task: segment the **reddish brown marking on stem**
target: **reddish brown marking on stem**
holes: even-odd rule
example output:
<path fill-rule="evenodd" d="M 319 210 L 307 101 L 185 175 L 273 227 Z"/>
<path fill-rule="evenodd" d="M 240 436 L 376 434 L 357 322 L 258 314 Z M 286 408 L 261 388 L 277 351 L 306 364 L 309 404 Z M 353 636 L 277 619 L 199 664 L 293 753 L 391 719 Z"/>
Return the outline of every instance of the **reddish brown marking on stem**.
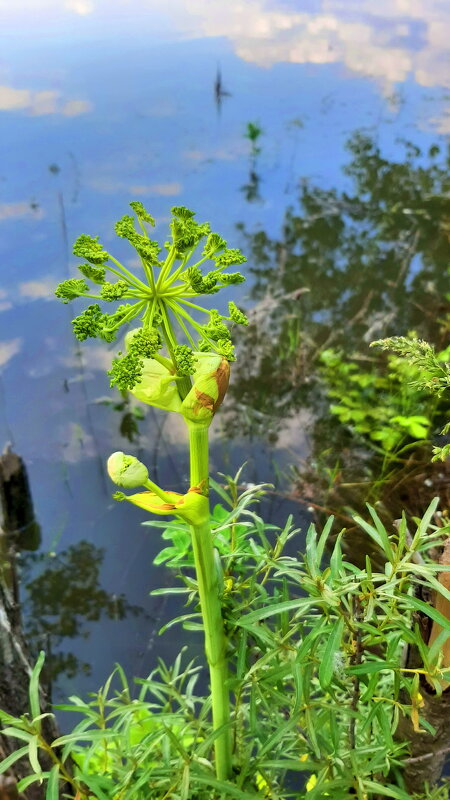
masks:
<path fill-rule="evenodd" d="M 214 410 L 214 414 L 220 406 L 223 400 L 227 390 L 229 382 L 230 374 L 230 366 L 228 361 L 224 358 L 221 363 L 216 372 L 216 378 L 218 389 L 218 397 L 215 402 L 213 412 Z"/>
<path fill-rule="evenodd" d="M 196 398 L 196 402 L 193 407 L 192 410 L 194 414 L 198 414 L 204 408 L 214 413 L 214 403 L 213 398 L 209 395 L 196 389 L 195 390 Z"/>
<path fill-rule="evenodd" d="M 211 373 L 208 379 L 215 379 L 217 386 L 218 395 L 215 401 L 212 396 L 195 388 L 196 402 L 192 408 L 192 413 L 197 416 L 202 409 L 206 409 L 215 414 L 222 402 L 228 387 L 230 372 L 229 362 L 223 358 L 221 363 L 215 372 Z"/>

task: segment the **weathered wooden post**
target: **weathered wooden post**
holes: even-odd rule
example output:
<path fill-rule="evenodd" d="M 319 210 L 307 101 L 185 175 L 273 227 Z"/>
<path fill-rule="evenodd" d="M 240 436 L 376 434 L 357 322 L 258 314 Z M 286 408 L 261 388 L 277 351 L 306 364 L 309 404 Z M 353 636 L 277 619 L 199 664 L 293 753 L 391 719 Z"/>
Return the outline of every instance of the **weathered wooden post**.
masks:
<path fill-rule="evenodd" d="M 20 716 L 29 711 L 28 687 L 32 666 L 29 652 L 23 633 L 19 599 L 19 586 L 16 565 L 17 552 L 21 549 L 35 549 L 39 544 L 40 530 L 34 516 L 32 499 L 25 465 L 20 457 L 7 448 L 0 457 L 0 669 L 0 708 L 14 716 Z M 17 797 L 16 780 L 30 773 L 28 758 L 15 762 L 14 771 L 0 777 L 0 800 L 13 800 Z M 0 735 L 0 758 L 4 758 L 16 748 L 16 741 Z M 49 742 L 55 739 L 58 733 L 53 720 L 50 716 L 43 721 L 43 732 Z M 27 789 L 26 796 L 28 800 L 42 800 L 42 786 L 34 784 Z M 48 699 L 42 691 L 41 704 L 42 711 L 47 710 Z"/>

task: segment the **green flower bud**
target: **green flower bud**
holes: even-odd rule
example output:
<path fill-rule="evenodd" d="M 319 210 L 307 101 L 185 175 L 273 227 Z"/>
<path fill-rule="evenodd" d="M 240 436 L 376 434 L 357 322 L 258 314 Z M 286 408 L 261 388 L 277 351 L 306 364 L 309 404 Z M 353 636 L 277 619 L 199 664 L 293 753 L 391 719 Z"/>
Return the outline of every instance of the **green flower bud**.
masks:
<path fill-rule="evenodd" d="M 140 487 L 145 485 L 148 480 L 148 469 L 136 458 L 119 451 L 112 454 L 109 458 L 107 464 L 107 470 L 111 480 L 117 485 L 129 489 Z"/>
<path fill-rule="evenodd" d="M 181 412 L 187 421 L 191 423 L 210 424 L 223 399 L 228 387 L 230 371 L 228 360 L 218 355 L 200 352 L 196 354 L 199 364 L 193 376 L 194 385 L 182 403 Z"/>

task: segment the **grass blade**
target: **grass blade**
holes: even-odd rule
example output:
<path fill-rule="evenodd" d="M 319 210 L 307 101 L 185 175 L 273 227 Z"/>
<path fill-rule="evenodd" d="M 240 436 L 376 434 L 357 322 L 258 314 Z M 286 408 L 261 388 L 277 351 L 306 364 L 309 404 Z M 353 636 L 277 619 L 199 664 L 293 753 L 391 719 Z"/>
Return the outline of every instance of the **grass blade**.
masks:
<path fill-rule="evenodd" d="M 29 697 L 31 717 L 34 721 L 41 713 L 39 691 L 39 685 L 40 675 L 45 659 L 45 651 L 40 651 L 39 656 L 31 674 L 29 686 Z M 41 730 L 41 721 L 37 721 L 38 730 Z"/>

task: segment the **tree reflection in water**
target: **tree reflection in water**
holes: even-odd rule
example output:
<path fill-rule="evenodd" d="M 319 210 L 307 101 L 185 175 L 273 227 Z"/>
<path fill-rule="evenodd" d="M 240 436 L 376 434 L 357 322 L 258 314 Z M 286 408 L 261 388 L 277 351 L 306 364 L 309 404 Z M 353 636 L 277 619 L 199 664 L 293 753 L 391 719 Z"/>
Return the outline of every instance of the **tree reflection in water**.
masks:
<path fill-rule="evenodd" d="M 100 572 L 104 556 L 104 550 L 87 541 L 83 540 L 59 553 L 22 554 L 25 633 L 32 649 L 38 651 L 42 646 L 48 653 L 47 664 L 52 680 L 63 673 L 69 678 L 81 672 L 89 675 L 90 665 L 81 661 L 75 654 L 67 651 L 67 640 L 79 637 L 88 638 L 90 634 L 88 624 L 103 619 L 121 620 L 130 615 L 138 616 L 144 613 L 144 609 L 129 604 L 123 594 L 117 595 L 109 593 L 100 586 Z M 34 573 L 39 570 L 37 577 L 29 578 L 31 568 Z"/>
<path fill-rule="evenodd" d="M 332 347 L 346 360 L 354 360 L 361 371 L 385 370 L 386 359 L 368 347 L 371 340 L 411 331 L 443 348 L 448 333 L 448 267 L 450 263 L 450 156 L 447 147 L 432 146 L 425 154 L 411 143 L 401 141 L 402 159 L 386 159 L 372 137 L 357 131 L 347 143 L 350 159 L 344 170 L 348 183 L 345 189 L 323 189 L 306 180 L 300 183 L 298 207 L 287 208 L 280 237 L 271 239 L 265 231 L 250 232 L 240 225 L 255 282 L 252 297 L 257 301 L 251 313 L 252 324 L 244 334 L 228 406 L 230 423 L 236 431 L 244 426 L 248 433 L 267 433 L 275 443 L 284 424 L 305 408 L 313 410 L 310 466 L 320 464 L 329 482 L 332 467 L 341 482 L 349 474 L 363 476 L 370 482 L 380 468 L 381 456 L 368 448 L 366 440 L 330 416 L 325 374 L 319 368 L 321 351 Z M 308 478 L 317 480 L 317 469 Z"/>

